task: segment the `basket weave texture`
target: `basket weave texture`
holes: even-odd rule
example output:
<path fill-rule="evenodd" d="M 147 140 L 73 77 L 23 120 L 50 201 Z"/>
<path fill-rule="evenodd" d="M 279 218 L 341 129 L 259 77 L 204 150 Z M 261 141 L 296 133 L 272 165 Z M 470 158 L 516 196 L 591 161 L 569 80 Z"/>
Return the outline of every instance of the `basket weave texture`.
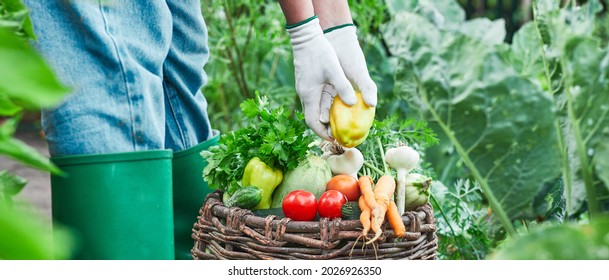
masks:
<path fill-rule="evenodd" d="M 432 207 L 428 204 L 420 207 L 415 211 L 406 212 L 402 217 L 407 229 L 405 236 L 396 239 L 390 226 L 384 222 L 382 236 L 374 243 L 365 245 L 365 238 L 361 237 L 362 226 L 359 220 L 347 220 L 322 218 L 318 221 L 302 222 L 270 215 L 265 217 L 257 216 L 250 211 L 235 207 L 226 208 L 221 201 L 221 192 L 217 191 L 208 195 L 192 230 L 194 246 L 191 252 L 194 259 L 302 259 L 313 260 L 336 259 L 435 259 L 438 246 L 435 220 Z M 371 238 L 373 233 L 366 238 Z"/>

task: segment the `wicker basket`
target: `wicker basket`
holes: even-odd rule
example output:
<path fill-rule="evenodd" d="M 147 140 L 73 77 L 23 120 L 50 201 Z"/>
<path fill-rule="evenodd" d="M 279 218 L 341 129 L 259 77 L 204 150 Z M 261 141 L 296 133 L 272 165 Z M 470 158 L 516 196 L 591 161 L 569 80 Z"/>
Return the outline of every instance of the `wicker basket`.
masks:
<path fill-rule="evenodd" d="M 366 245 L 361 235 L 361 223 L 357 220 L 347 220 L 335 219 L 331 221 L 326 218 L 309 222 L 292 221 L 288 218 L 278 218 L 272 215 L 264 217 L 257 216 L 250 211 L 234 207 L 229 209 L 222 204 L 220 192 L 214 192 L 207 196 L 205 203 L 200 210 L 198 219 L 193 228 L 194 247 L 191 251 L 194 259 L 305 259 L 312 260 L 335 259 L 435 259 L 437 248 L 436 226 L 432 208 L 429 204 L 418 208 L 417 211 L 406 212 L 402 217 L 407 229 L 406 235 L 400 239 L 396 238 L 386 222 L 383 226 L 383 234 L 377 242 Z"/>

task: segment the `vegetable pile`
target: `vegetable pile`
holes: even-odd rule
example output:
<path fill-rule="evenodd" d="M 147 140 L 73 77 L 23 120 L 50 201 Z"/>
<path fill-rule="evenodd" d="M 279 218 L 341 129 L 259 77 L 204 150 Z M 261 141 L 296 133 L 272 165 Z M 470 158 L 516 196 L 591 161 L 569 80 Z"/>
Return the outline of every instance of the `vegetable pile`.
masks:
<path fill-rule="evenodd" d="M 258 96 L 241 104 L 241 109 L 247 117 L 246 124 L 243 128 L 222 136 L 219 145 L 200 154 L 209 162 L 202 174 L 211 187 L 222 190 L 224 194 L 223 201 L 227 207 L 238 207 L 263 213 L 264 209 L 280 209 L 286 217 L 296 221 L 310 221 L 321 218 L 359 219 L 362 224 L 362 238 L 367 239 L 369 233 L 374 233 L 366 243 L 376 242 L 383 232 L 383 223 L 388 222 L 396 237 L 403 237 L 406 230 L 401 217 L 405 210 L 413 210 L 428 203 L 431 178 L 415 172 L 423 171 L 419 163 L 421 157 L 417 151 L 437 142 L 435 135 L 423 122 L 407 119 L 400 122 L 396 116 L 379 121 L 374 121 L 374 109 L 364 104 L 347 107 L 336 97 L 330 112 L 331 129 L 337 141 L 331 142 L 316 139 L 307 128 L 300 114 L 292 115 L 282 107 L 272 107 L 264 96 Z"/>

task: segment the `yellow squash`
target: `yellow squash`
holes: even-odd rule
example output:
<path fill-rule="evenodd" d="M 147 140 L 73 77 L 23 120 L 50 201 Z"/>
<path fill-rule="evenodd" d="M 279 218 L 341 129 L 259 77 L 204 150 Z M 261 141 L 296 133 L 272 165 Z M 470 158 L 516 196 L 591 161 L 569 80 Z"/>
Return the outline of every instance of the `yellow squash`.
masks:
<path fill-rule="evenodd" d="M 335 97 L 330 110 L 330 125 L 332 133 L 337 142 L 344 147 L 351 148 L 361 144 L 366 138 L 373 123 L 375 112 L 375 107 L 371 107 L 365 104 L 360 92 L 356 92 L 357 101 L 355 105 L 351 107 L 347 106 L 338 96 Z"/>

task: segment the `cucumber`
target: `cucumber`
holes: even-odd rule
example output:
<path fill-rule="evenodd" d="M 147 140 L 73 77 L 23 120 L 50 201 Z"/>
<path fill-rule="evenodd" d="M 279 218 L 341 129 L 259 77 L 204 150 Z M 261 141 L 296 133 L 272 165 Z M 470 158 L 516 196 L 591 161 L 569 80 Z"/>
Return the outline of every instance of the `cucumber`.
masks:
<path fill-rule="evenodd" d="M 354 201 L 350 202 L 348 202 L 343 205 L 341 209 L 341 216 L 343 220 L 358 220 L 361 213 L 361 209 L 359 207 L 358 202 Z"/>
<path fill-rule="evenodd" d="M 253 186 L 247 186 L 237 190 L 226 202 L 225 205 L 227 207 L 237 207 L 245 209 L 251 209 L 258 205 L 262 199 L 263 190 L 257 187 Z"/>

